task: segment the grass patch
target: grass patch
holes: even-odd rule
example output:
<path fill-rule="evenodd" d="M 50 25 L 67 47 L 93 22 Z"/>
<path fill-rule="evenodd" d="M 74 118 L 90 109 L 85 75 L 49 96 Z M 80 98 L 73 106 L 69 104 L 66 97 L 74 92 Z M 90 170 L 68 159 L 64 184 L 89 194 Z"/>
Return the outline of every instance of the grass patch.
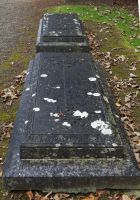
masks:
<path fill-rule="evenodd" d="M 82 21 L 90 21 L 106 23 L 111 24 L 116 26 L 118 30 L 122 33 L 125 40 L 125 43 L 129 46 L 135 47 L 140 46 L 140 38 L 139 40 L 140 32 L 138 20 L 134 15 L 129 13 L 128 11 L 123 8 L 118 8 L 120 9 L 115 8 L 111 8 L 106 6 L 102 6 L 96 7 L 92 6 L 74 5 L 62 5 L 64 6 L 53 7 L 48 9 L 44 9 L 44 12 L 63 13 L 77 13 Z"/>

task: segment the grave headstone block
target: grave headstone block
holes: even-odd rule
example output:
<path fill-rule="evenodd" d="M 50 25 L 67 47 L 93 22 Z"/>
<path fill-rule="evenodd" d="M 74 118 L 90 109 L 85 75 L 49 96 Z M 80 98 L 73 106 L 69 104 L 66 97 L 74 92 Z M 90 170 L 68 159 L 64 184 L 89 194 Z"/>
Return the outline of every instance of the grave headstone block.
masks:
<path fill-rule="evenodd" d="M 41 53 L 37 54 L 35 60 L 30 63 L 29 69 L 26 80 L 25 88 L 21 100 L 20 107 L 15 124 L 9 150 L 4 167 L 4 184 L 6 189 L 13 190 L 43 190 L 57 192 L 57 191 L 78 192 L 83 191 L 88 192 L 95 188 L 140 189 L 140 174 L 135 159 L 128 142 L 119 117 L 116 112 L 112 97 L 99 65 L 91 59 L 90 53 L 47 53 Z"/>
<path fill-rule="evenodd" d="M 53 52 L 68 52 L 81 51 L 88 52 L 89 50 L 89 46 L 87 40 L 87 38 L 84 32 L 83 26 L 81 22 L 76 14 L 44 14 L 42 19 L 40 21 L 39 29 L 38 33 L 36 49 L 37 49 L 37 52 L 48 51 Z"/>

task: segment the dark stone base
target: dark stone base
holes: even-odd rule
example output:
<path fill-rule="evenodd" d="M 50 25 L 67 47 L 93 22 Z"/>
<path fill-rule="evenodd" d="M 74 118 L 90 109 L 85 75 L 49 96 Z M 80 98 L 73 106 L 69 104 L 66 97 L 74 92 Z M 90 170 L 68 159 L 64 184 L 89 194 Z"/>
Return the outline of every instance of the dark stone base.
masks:
<path fill-rule="evenodd" d="M 7 157 L 4 166 L 4 174 L 3 178 L 4 184 L 5 189 L 10 190 L 40 190 L 58 192 L 58 191 L 69 192 L 88 192 L 92 191 L 96 188 L 126 189 L 140 189 L 140 172 L 137 166 L 137 164 L 132 152 L 126 136 L 121 125 L 120 125 L 120 129 L 122 129 L 122 133 L 120 135 L 122 141 L 125 148 L 125 156 L 122 158 L 111 158 L 105 159 L 101 158 L 75 159 L 44 159 L 30 160 L 26 159 L 24 160 L 20 159 L 20 145 L 26 140 L 25 127 L 25 122 L 32 105 L 33 98 L 30 97 L 35 91 L 35 87 L 37 79 L 38 72 L 40 59 L 40 55 L 39 53 L 34 61 L 30 62 L 29 71 L 26 80 L 25 88 L 30 87 L 30 91 L 24 91 L 21 99 L 19 112 L 18 112 L 16 121 Z M 103 78 L 99 79 L 102 95 L 108 97 L 108 101 L 111 106 L 111 113 L 115 114 L 116 112 L 114 107 L 114 103 L 110 92 L 108 89 L 104 76 L 100 70 L 100 67 L 97 63 L 93 62 L 93 66 L 96 70 L 97 74 Z M 79 57 L 82 53 L 73 53 L 75 54 L 68 53 L 72 60 L 73 56 Z M 86 53 L 83 53 L 82 56 L 90 59 L 90 55 Z M 59 56 L 63 56 L 65 57 L 64 53 L 60 53 Z M 121 122 L 118 118 L 118 125 Z"/>

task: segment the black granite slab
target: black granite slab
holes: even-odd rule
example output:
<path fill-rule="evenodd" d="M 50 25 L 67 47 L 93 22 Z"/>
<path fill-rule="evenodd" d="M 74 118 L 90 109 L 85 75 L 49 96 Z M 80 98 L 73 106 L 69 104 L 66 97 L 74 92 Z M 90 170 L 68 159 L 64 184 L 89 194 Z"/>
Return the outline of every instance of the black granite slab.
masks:
<path fill-rule="evenodd" d="M 52 51 L 57 52 L 74 52 L 81 51 L 88 52 L 89 50 L 89 46 L 87 40 L 87 38 L 84 32 L 83 26 L 81 22 L 76 14 L 48 14 L 48 13 L 43 15 L 43 17 L 40 21 L 37 40 L 36 48 L 37 52 L 41 52 L 45 51 L 52 52 Z"/>
<path fill-rule="evenodd" d="M 135 159 L 128 142 L 119 117 L 116 112 L 112 96 L 107 86 L 106 82 L 99 65 L 91 59 L 90 55 L 86 53 L 41 53 L 36 55 L 36 59 L 30 63 L 29 73 L 27 76 L 25 89 L 20 102 L 20 107 L 15 124 L 14 131 L 11 140 L 9 151 L 4 166 L 4 185 L 7 190 L 36 190 L 78 192 L 82 191 L 87 192 L 92 191 L 96 188 L 134 189 L 140 189 L 140 174 Z M 98 119 L 100 119 L 108 124 L 112 134 L 103 134 L 102 130 L 91 129 L 91 122 L 95 122 Z M 80 110 L 89 112 L 88 118 L 80 118 L 73 116 L 73 110 Z M 57 102 L 51 103 L 42 101 L 43 97 L 57 100 Z M 100 93 L 100 96 L 87 95 L 87 92 Z M 59 113 L 59 117 L 50 116 L 48 113 Z M 71 123 L 71 126 L 62 127 L 63 122 Z M 99 113 L 94 113 L 95 109 L 101 110 L 103 114 Z M 97 78 L 95 81 L 89 81 L 89 78 Z M 66 79 L 68 73 L 70 78 Z M 73 75 L 74 68 L 76 73 Z M 109 129 L 108 131 L 104 133 L 110 133 Z M 81 98 L 78 102 L 78 97 Z M 54 120 L 59 118 L 59 121 Z"/>

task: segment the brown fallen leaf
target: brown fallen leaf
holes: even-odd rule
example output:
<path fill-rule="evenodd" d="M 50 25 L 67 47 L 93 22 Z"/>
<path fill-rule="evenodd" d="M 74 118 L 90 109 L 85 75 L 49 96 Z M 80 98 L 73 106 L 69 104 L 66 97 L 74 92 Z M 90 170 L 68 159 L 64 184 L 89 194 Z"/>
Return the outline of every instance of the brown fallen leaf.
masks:
<path fill-rule="evenodd" d="M 42 200 L 49 200 L 49 197 L 52 193 L 52 191 L 50 192 L 41 199 Z"/>
<path fill-rule="evenodd" d="M 122 200 L 131 200 L 128 196 L 124 194 L 123 196 L 122 194 Z"/>
<path fill-rule="evenodd" d="M 34 196 L 32 191 L 27 191 L 26 194 L 28 196 L 29 200 L 33 200 L 33 198 Z"/>
<path fill-rule="evenodd" d="M 90 193 L 89 196 L 83 198 L 80 200 L 98 200 L 99 198 L 100 197 L 96 196 L 92 193 Z"/>
<path fill-rule="evenodd" d="M 42 194 L 41 196 L 37 191 L 34 196 L 34 200 L 43 200 Z"/>
<path fill-rule="evenodd" d="M 138 76 L 132 73 L 130 73 L 129 77 L 130 75 L 130 78 L 137 78 Z"/>
<path fill-rule="evenodd" d="M 70 195 L 71 194 L 63 193 L 56 193 L 53 198 L 54 200 L 58 200 L 67 199 Z"/>
<path fill-rule="evenodd" d="M 125 57 L 124 55 L 120 55 L 122 56 L 118 56 L 118 60 L 122 61 L 123 62 L 124 62 L 126 58 Z"/>
<path fill-rule="evenodd" d="M 103 196 L 107 196 L 110 195 L 110 191 L 106 190 L 97 190 L 96 193 L 99 198 Z"/>

